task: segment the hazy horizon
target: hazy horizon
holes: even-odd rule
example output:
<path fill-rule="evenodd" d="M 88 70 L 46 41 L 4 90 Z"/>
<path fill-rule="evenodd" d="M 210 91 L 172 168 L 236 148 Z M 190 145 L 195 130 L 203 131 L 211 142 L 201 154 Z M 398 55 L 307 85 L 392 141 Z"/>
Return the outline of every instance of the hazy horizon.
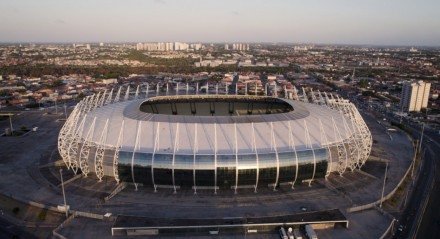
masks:
<path fill-rule="evenodd" d="M 169 41 L 218 43 L 225 42 L 285 43 L 382 46 L 440 46 L 440 19 L 438 15 L 440 1 L 430 0 L 417 1 L 405 0 L 371 1 L 347 0 L 313 0 L 309 1 L 265 0 L 218 1 L 188 0 L 126 0 L 92 0 L 79 2 L 48 0 L 5 0 L 0 3 L 0 7 L 3 11 L 0 17 L 0 43 L 72 43 L 117 42 L 121 43 Z"/>

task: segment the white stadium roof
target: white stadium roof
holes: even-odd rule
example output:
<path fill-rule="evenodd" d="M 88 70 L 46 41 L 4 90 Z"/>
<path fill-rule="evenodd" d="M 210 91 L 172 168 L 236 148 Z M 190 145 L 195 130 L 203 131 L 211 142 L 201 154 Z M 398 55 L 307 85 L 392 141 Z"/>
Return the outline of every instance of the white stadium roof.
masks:
<path fill-rule="evenodd" d="M 192 154 L 196 152 L 200 154 L 212 154 L 217 148 L 217 154 L 235 154 L 236 150 L 238 154 L 254 153 L 254 146 L 253 127 L 255 134 L 255 147 L 259 153 L 272 152 L 275 147 L 279 153 L 294 148 L 299 151 L 312 148 L 321 148 L 329 144 L 339 143 L 351 136 L 354 127 L 349 119 L 341 113 L 326 106 L 285 99 L 281 99 L 290 104 L 294 110 L 286 113 L 234 116 L 215 116 L 167 115 L 146 113 L 139 110 L 140 105 L 147 100 L 137 99 L 129 101 L 119 102 L 103 106 L 90 111 L 83 120 L 84 125 L 82 131 L 78 134 L 83 138 L 89 138 L 92 142 L 100 144 L 101 139 L 105 138 L 104 145 L 115 148 L 122 128 L 121 150 L 132 151 L 136 145 L 136 152 L 154 152 L 157 139 L 156 153 L 167 153 Z M 104 130 L 107 123 L 107 130 Z"/>

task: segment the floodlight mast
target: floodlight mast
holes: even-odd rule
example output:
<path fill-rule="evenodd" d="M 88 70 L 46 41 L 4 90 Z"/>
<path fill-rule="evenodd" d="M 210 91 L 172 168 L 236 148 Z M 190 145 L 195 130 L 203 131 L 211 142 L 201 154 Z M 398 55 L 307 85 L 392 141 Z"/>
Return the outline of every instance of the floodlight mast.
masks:
<path fill-rule="evenodd" d="M 66 218 L 68 218 L 68 211 L 69 211 L 67 207 L 66 198 L 64 186 L 63 176 L 62 173 L 63 169 L 61 167 L 59 171 L 60 172 L 61 182 L 63 197 L 64 203 L 64 207 Z"/>

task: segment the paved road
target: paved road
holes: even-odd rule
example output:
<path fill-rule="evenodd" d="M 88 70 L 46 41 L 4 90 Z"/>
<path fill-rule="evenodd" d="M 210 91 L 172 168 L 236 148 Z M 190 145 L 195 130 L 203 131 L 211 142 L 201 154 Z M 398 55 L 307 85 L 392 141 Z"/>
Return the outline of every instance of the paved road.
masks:
<path fill-rule="evenodd" d="M 415 225 L 416 229 L 415 238 L 440 238 L 440 175 L 440 162 L 438 161 L 440 153 L 440 145 L 437 135 L 434 139 L 432 134 L 428 133 L 429 136 L 427 137 L 431 142 L 426 142 L 425 144 L 428 149 L 428 154 L 425 160 L 429 160 L 433 163 L 434 173 L 433 178 L 433 182 L 430 184 L 428 186 L 430 190 L 428 197 L 428 199 L 423 207 L 425 207 L 422 220 Z M 436 141 L 432 140 L 436 139 Z"/>
<path fill-rule="evenodd" d="M 23 238 L 30 239 L 37 238 L 37 237 L 23 230 L 22 228 L 18 227 L 4 219 L 0 216 L 0 238 Z"/>
<path fill-rule="evenodd" d="M 432 152 L 430 155 L 432 156 L 431 160 L 436 162 L 435 165 L 435 175 L 434 182 L 429 186 L 432 186 L 426 206 L 426 210 L 424 212 L 421 222 L 418 226 L 418 230 L 416 232 L 416 238 L 440 238 L 440 186 L 440 164 L 437 160 L 438 160 L 438 155 L 440 155 L 440 149 L 437 147 L 435 152 Z"/>
<path fill-rule="evenodd" d="M 396 231 L 394 238 L 440 238 L 440 204 L 438 203 L 440 200 L 440 162 L 438 162 L 438 155 L 440 155 L 440 138 L 437 131 L 426 129 L 424 133 L 424 137 L 421 150 L 422 154 L 422 164 L 419 176 L 414 186 L 411 197 L 401 217 L 397 228 L 402 227 Z M 414 138 L 420 138 L 421 134 L 421 127 L 405 119 L 401 122 L 412 131 Z M 385 116 L 390 120 L 396 122 L 402 120 L 389 114 Z"/>
<path fill-rule="evenodd" d="M 440 161 L 438 161 L 440 153 L 440 136 L 438 130 L 425 129 L 421 152 L 423 157 L 422 161 L 421 172 L 413 186 L 412 194 L 405 209 L 396 226 L 396 232 L 393 238 L 440 238 Z M 413 138 L 418 139 L 421 135 L 421 125 L 407 118 L 399 117 L 388 111 L 383 109 L 377 109 L 375 113 L 381 113 L 384 118 L 391 122 L 401 123 L 413 132 Z M 361 102 L 356 102 L 364 109 L 368 107 Z"/>

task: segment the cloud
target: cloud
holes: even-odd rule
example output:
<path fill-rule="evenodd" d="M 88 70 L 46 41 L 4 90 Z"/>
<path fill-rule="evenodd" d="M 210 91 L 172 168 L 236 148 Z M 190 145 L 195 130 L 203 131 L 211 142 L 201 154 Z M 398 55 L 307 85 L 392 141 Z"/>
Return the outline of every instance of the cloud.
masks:
<path fill-rule="evenodd" d="M 240 15 L 240 12 L 236 11 L 232 11 L 231 14 L 236 16 Z"/>
<path fill-rule="evenodd" d="M 64 20 L 60 19 L 56 19 L 54 22 L 54 23 L 59 24 L 66 24 L 66 22 Z"/>
<path fill-rule="evenodd" d="M 166 1 L 162 0 L 154 0 L 154 3 L 159 4 L 166 4 Z"/>

